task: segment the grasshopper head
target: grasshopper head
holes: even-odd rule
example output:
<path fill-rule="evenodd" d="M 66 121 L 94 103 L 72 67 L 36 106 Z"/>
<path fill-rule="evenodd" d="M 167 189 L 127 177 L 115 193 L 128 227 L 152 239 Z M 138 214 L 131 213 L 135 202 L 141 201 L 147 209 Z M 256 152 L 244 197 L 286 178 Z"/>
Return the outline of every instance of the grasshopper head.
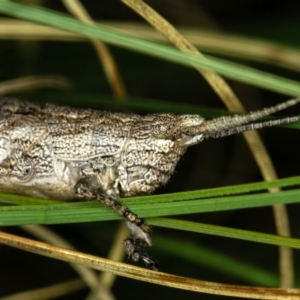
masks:
<path fill-rule="evenodd" d="M 191 145 L 191 141 L 197 139 L 199 143 L 201 138 L 199 134 L 196 133 L 197 128 L 206 120 L 204 118 L 198 115 L 183 115 L 177 116 L 170 114 L 158 114 L 154 120 L 152 127 L 152 136 L 156 138 L 163 139 L 168 139 L 174 141 L 183 147 Z"/>

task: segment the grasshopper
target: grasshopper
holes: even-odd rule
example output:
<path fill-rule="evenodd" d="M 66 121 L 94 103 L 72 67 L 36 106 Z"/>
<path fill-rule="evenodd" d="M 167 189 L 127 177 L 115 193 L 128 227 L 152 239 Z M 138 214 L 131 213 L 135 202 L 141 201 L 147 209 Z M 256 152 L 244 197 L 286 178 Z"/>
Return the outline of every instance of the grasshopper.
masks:
<path fill-rule="evenodd" d="M 242 115 L 225 116 L 209 120 L 197 115 L 175 115 L 170 113 L 150 114 L 145 116 L 57 106 L 48 104 L 43 107 L 13 98 L 1 98 L 0 103 L 0 191 L 5 192 L 23 194 L 30 196 L 65 200 L 77 198 L 95 199 L 125 218 L 132 235 L 124 241 L 125 251 L 134 262 L 142 259 L 151 269 L 158 270 L 158 263 L 145 252 L 145 248 L 152 245 L 150 234 L 153 228 L 117 200 L 119 198 L 152 193 L 157 188 L 166 184 L 174 171 L 177 163 L 188 147 L 199 143 L 209 138 L 218 138 L 251 130 L 299 121 L 300 116 L 258 122 L 254 122 L 264 117 L 299 103 L 300 98 L 287 101 L 278 105 Z"/>

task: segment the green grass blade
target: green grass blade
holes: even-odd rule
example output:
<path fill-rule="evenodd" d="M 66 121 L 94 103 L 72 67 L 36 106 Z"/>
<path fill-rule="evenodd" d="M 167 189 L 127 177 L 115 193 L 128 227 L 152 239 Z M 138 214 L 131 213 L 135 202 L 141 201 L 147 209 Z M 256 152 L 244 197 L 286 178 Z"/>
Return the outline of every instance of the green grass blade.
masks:
<path fill-rule="evenodd" d="M 270 194 L 264 193 L 249 195 L 225 197 L 201 200 L 183 200 L 174 202 L 170 198 L 168 202 L 157 203 L 146 201 L 139 201 L 135 198 L 122 199 L 123 203 L 142 217 L 154 217 L 207 212 L 266 206 L 278 204 L 298 203 L 300 198 L 300 190 L 293 190 L 283 192 Z M 32 224 L 46 224 L 69 223 L 114 220 L 122 218 L 112 211 L 96 202 L 90 201 L 91 202 L 67 203 L 44 205 L 36 205 L 6 206 L 0 207 L 0 225 L 5 226 L 11 225 Z"/>
<path fill-rule="evenodd" d="M 38 8 L 8 1 L 0 2 L 0 12 L 12 16 L 48 25 L 83 35 L 89 37 L 101 40 L 107 43 L 170 61 L 187 66 L 197 66 L 206 69 L 211 69 L 226 77 L 246 83 L 275 91 L 281 93 L 293 96 L 300 96 L 300 86 L 298 82 L 287 79 L 233 63 L 207 56 L 207 59 L 191 55 L 185 54 L 173 48 L 125 35 L 104 26 L 88 25 L 68 16 L 42 8 Z"/>
<path fill-rule="evenodd" d="M 175 256 L 176 258 L 180 258 L 202 268 L 204 267 L 215 271 L 224 275 L 237 278 L 239 280 L 244 280 L 249 283 L 262 286 L 273 286 L 275 287 L 279 285 L 279 277 L 271 272 L 258 267 L 252 264 L 245 262 L 209 248 L 209 249 L 201 245 L 197 245 L 188 241 L 180 240 L 171 238 L 168 236 L 159 236 L 155 235 L 155 248 L 163 251 L 163 253 L 167 253 Z"/>
<path fill-rule="evenodd" d="M 296 176 L 276 180 L 272 181 L 265 181 L 253 183 L 243 184 L 217 188 L 196 190 L 196 191 L 181 192 L 157 195 L 142 196 L 130 198 L 128 198 L 125 200 L 127 204 L 148 203 L 148 204 L 163 203 L 178 201 L 216 197 L 230 195 L 242 194 L 266 190 L 270 188 L 279 187 L 279 188 L 286 187 L 290 187 L 295 186 L 300 184 L 300 176 Z M 17 195 L 6 194 L 0 193 L 0 202 L 9 204 L 22 205 L 33 205 L 37 204 L 41 205 L 50 204 L 56 204 L 62 202 L 60 201 L 50 200 L 34 198 L 25 196 Z"/>
<path fill-rule="evenodd" d="M 60 202 L 55 200 L 42 199 L 29 197 L 25 196 L 17 195 L 10 194 L 0 193 L 0 203 L 3 203 L 17 205 L 39 205 L 56 204 Z"/>
<path fill-rule="evenodd" d="M 253 183 L 245 184 L 235 185 L 224 187 L 197 190 L 195 191 L 181 192 L 157 195 L 130 198 L 129 197 L 127 201 L 131 201 L 129 199 L 132 199 L 132 201 L 140 202 L 155 203 L 181 201 L 187 200 L 208 198 L 224 196 L 229 195 L 234 195 L 260 191 L 265 190 L 276 187 L 288 187 L 295 186 L 300 184 L 300 176 L 291 177 L 272 181 L 265 181 Z M 263 195 L 269 195 L 268 193 Z"/>
<path fill-rule="evenodd" d="M 151 220 L 152 224 L 157 226 L 179 230 L 182 230 L 191 232 L 200 233 L 231 238 L 239 239 L 248 241 L 257 242 L 263 243 L 271 245 L 284 246 L 297 249 L 300 249 L 300 239 L 293 238 L 280 236 L 256 232 L 231 228 L 219 226 L 180 220 L 161 218 L 156 218 Z"/>

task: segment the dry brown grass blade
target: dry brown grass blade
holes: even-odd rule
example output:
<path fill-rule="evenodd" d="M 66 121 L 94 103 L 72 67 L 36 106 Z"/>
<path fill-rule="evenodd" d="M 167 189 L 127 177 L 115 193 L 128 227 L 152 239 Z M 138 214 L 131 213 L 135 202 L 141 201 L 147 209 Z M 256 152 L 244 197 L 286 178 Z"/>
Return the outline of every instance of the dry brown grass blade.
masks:
<path fill-rule="evenodd" d="M 127 238 L 128 234 L 128 229 L 123 221 L 120 224 L 119 229 L 116 235 L 115 236 L 113 244 L 107 257 L 110 260 L 117 261 L 121 261 L 124 259 L 125 253 L 123 246 L 123 241 Z M 96 296 L 100 291 L 101 293 L 101 287 L 105 288 L 106 290 L 110 290 L 112 287 L 116 279 L 116 275 L 110 272 L 101 272 L 99 280 L 100 283 L 99 288 L 100 290 L 95 289 L 91 291 L 91 292 L 86 299 L 86 300 L 90 300 L 97 299 Z"/>
<path fill-rule="evenodd" d="M 54 246 L 9 234 L 0 231 L 0 243 L 8 246 L 13 247 L 49 257 L 72 263 L 83 265 L 87 267 L 102 271 L 111 272 L 117 275 L 122 276 L 155 284 L 186 290 L 197 292 L 219 295 L 257 299 L 286 300 L 296 300 L 300 299 L 300 290 L 294 289 L 271 288 L 229 285 L 205 281 L 168 274 L 149 270 L 118 262 L 114 262 L 106 259 Z"/>
<path fill-rule="evenodd" d="M 179 49 L 184 52 L 192 54 L 204 58 L 204 56 L 190 43 L 178 32 L 174 26 L 173 26 L 161 16 L 157 12 L 140 0 L 120 0 L 123 2 L 135 11 L 160 32 L 167 37 L 167 39 Z M 221 77 L 213 71 L 209 71 L 196 68 L 206 80 L 210 85 L 212 89 L 216 92 L 226 105 L 230 106 L 229 109 L 234 109 L 237 111 L 244 111 L 244 109 L 240 103 L 240 102 L 234 93 L 222 77 Z"/>
<path fill-rule="evenodd" d="M 145 4 L 142 0 L 120 0 L 123 2 L 144 18 L 154 27 L 163 34 L 179 49 L 184 52 L 203 57 L 205 57 L 188 41 L 168 22 L 154 10 L 149 6 Z M 253 131 L 243 133 L 263 176 L 265 180 L 273 180 L 277 178 L 277 175 L 274 167 L 266 149 L 257 132 Z M 244 112 L 245 110 L 237 97 L 225 81 L 219 75 L 212 71 L 208 71 L 196 68 L 202 75 L 210 85 L 214 91 L 218 94 L 228 109 L 235 111 Z M 281 283 L 281 287 L 289 287 L 293 286 L 294 278 L 292 249 L 285 247 L 280 247 L 279 263 L 280 267 Z M 276 212 L 274 215 L 278 235 L 290 236 L 290 232 L 288 216 L 285 207 L 281 205 L 273 208 Z M 274 189 L 269 192 L 275 192 L 279 190 Z"/>
<path fill-rule="evenodd" d="M 72 85 L 70 81 L 66 78 L 61 76 L 41 75 L 35 76 L 28 76 L 15 79 L 11 80 L 3 81 L 0 84 L 0 94 L 14 93 L 21 92 L 43 87 L 52 87 L 62 89 L 71 89 Z"/>
<path fill-rule="evenodd" d="M 102 284 L 99 278 L 97 273 L 89 268 L 81 265 L 71 263 L 70 266 L 78 273 L 81 278 L 82 282 L 91 289 L 91 295 L 95 295 L 93 299 L 112 300 L 116 299 L 110 291 L 110 285 L 108 288 Z M 22 225 L 21 228 L 41 240 L 52 244 L 56 246 L 74 250 L 73 246 L 52 231 L 45 227 L 40 225 Z M 65 292 L 68 293 L 68 289 L 65 289 Z"/>
<path fill-rule="evenodd" d="M 248 37 L 240 36 L 228 33 L 224 33 L 196 27 L 178 26 L 177 29 L 189 41 L 195 46 L 200 49 L 207 52 L 218 54 L 231 56 L 235 58 L 239 57 L 239 58 L 267 63 L 298 72 L 300 71 L 300 54 L 299 50 L 286 46 L 265 40 L 260 40 Z M 125 33 L 133 36 L 159 42 L 165 42 L 167 39 L 154 29 L 146 24 L 143 24 L 136 22 L 105 21 L 100 23 L 106 25 Z"/>
<path fill-rule="evenodd" d="M 39 225 L 24 225 L 19 227 L 23 229 L 23 230 L 29 233 L 42 241 L 44 241 L 56 246 L 70 249 L 75 250 L 73 246 L 62 238 L 49 229 L 43 226 Z M 89 269 L 79 265 L 75 264 L 71 264 L 71 266 L 80 276 L 82 280 L 88 287 L 92 289 L 96 289 L 99 285 L 98 275 L 93 271 Z"/>
<path fill-rule="evenodd" d="M 85 287 L 85 284 L 79 279 L 75 279 L 69 281 L 56 284 L 50 286 L 37 289 L 18 293 L 0 298 L 0 300 L 21 300 L 19 299 L 26 300 L 46 300 L 55 298 L 63 296 L 66 294 L 74 292 L 81 289 Z"/>
<path fill-rule="evenodd" d="M 99 299 L 114 300 L 115 298 L 110 291 L 112 285 L 115 279 L 115 275 L 110 274 L 106 282 L 101 282 L 101 277 L 99 278 L 98 274 L 89 268 L 76 264 L 69 264 L 80 276 L 82 280 L 91 290 L 92 299 Z M 41 240 L 50 243 L 55 246 L 75 250 L 73 246 L 52 231 L 45 227 L 40 225 L 22 225 L 21 228 Z M 123 253 L 121 254 L 117 253 L 123 258 Z M 119 247 L 123 243 L 118 240 L 120 243 Z M 117 255 L 115 259 L 120 259 Z M 122 252 L 124 252 L 123 249 L 122 247 Z M 102 274 L 108 274 L 104 273 Z"/>
<path fill-rule="evenodd" d="M 91 39 L 98 56 L 102 63 L 108 80 L 110 84 L 114 94 L 116 98 L 120 100 L 125 98 L 127 94 L 123 81 L 115 61 L 108 48 L 105 44 L 100 41 Z M 94 22 L 79 0 L 62 0 L 62 1 L 68 10 L 79 19 L 84 22 L 88 24 L 94 24 Z"/>
<path fill-rule="evenodd" d="M 128 236 L 128 229 L 124 222 L 122 221 L 121 221 L 118 232 L 115 237 L 114 242 L 107 257 L 108 259 L 116 261 L 121 261 L 125 258 L 125 254 L 123 246 L 123 242 Z M 116 277 L 114 276 L 110 273 L 102 273 L 100 277 L 100 283 L 108 289 L 110 289 L 112 286 Z"/>
<path fill-rule="evenodd" d="M 208 52 L 232 56 L 253 61 L 258 61 L 271 64 L 298 72 L 300 71 L 300 57 L 299 50 L 286 46 L 267 41 L 254 39 L 225 33 L 213 32 L 201 28 L 193 27 L 185 27 L 179 26 L 178 29 L 192 44 L 203 50 Z M 82 41 L 86 42 L 87 38 L 65 31 L 47 26 L 32 23 L 25 21 L 0 18 L 0 39 L 17 40 L 49 40 L 70 42 L 73 41 Z M 101 25 L 106 25 L 113 28 L 130 35 L 146 39 L 162 42 L 166 40 L 163 36 L 151 27 L 140 23 L 116 21 L 101 21 Z"/>
<path fill-rule="evenodd" d="M 34 24 L 30 22 L 11 19 L 1 18 L 0 21 L 0 40 L 29 40 L 33 41 L 38 40 L 44 40 L 67 41 L 87 41 L 87 38 L 71 33 L 58 29 L 43 25 L 38 24 Z"/>

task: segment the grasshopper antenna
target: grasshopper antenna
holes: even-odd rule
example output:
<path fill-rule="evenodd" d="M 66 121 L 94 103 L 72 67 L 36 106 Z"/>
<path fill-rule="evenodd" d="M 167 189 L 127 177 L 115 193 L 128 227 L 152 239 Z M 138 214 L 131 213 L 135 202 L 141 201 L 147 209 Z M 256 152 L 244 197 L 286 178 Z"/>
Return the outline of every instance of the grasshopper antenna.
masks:
<path fill-rule="evenodd" d="M 286 109 L 299 103 L 300 102 L 300 98 L 296 98 L 277 105 L 254 112 L 247 113 L 242 115 L 224 116 L 210 120 L 206 120 L 201 124 L 187 128 L 186 129 L 185 134 L 190 135 L 202 135 L 202 139 L 214 138 L 218 138 L 239 133 L 246 131 L 268 127 L 271 127 L 283 124 L 291 123 L 296 122 L 300 120 L 300 116 L 287 117 L 279 119 L 264 121 L 257 123 L 251 123 L 276 112 Z"/>

